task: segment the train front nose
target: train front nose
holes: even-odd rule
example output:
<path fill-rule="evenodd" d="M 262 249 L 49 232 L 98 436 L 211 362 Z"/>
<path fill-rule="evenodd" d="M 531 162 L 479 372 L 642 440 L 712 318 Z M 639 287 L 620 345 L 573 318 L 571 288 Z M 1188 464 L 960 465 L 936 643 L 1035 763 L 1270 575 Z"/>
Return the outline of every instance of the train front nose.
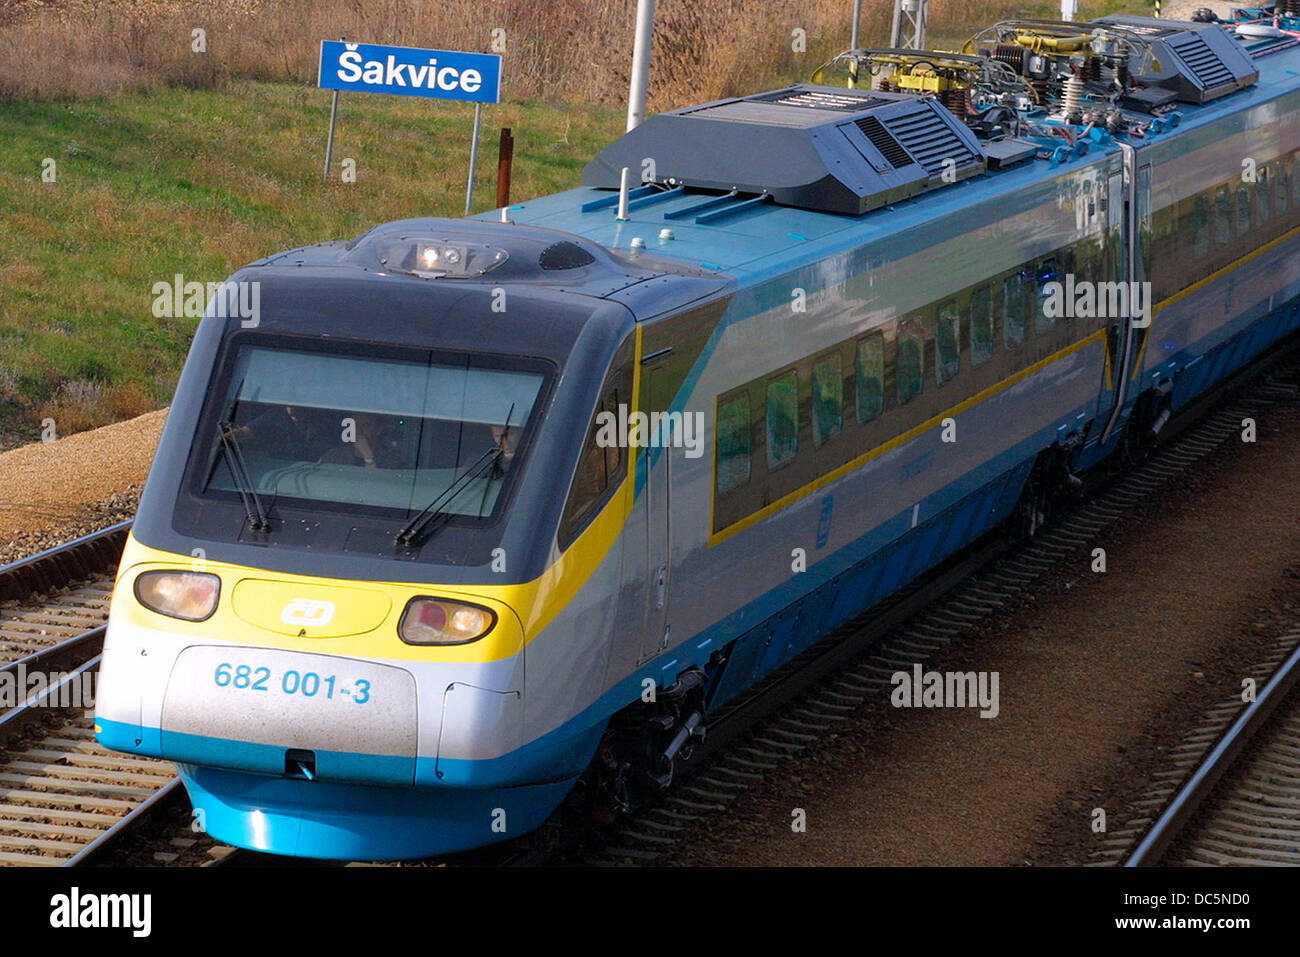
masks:
<path fill-rule="evenodd" d="M 523 631 L 511 607 L 493 599 L 432 597 L 415 587 L 295 580 L 225 567 L 217 610 L 201 623 L 159 614 L 124 587 L 111 615 L 97 718 L 101 740 L 110 747 L 177 761 L 203 828 L 220 840 L 248 848 L 305 856 L 363 858 L 424 856 L 509 836 L 490 830 L 492 809 L 512 809 L 511 832 L 563 794 L 528 797 L 536 789 L 517 786 L 524 713 Z"/>

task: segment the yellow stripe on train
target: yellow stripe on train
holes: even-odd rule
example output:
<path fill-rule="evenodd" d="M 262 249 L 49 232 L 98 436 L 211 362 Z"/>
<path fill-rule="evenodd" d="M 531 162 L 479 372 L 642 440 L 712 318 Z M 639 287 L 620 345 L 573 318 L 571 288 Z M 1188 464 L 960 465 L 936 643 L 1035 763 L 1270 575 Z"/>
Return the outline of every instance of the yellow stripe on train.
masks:
<path fill-rule="evenodd" d="M 541 576 L 528 582 L 502 585 L 447 586 L 433 581 L 422 583 L 356 581 L 297 575 L 196 558 L 155 549 L 130 536 L 120 565 L 112 615 L 137 626 L 239 644 L 405 661 L 482 662 L 500 660 L 515 654 L 538 635 L 572 600 L 619 539 L 630 507 L 632 483 L 626 478 L 611 499 L 579 537 Z M 481 604 L 495 611 L 498 620 L 491 632 L 475 642 L 450 646 L 413 646 L 398 637 L 398 623 L 409 600 L 418 596 L 432 596 Z M 222 582 L 217 611 L 203 622 L 190 622 L 152 612 L 135 600 L 133 586 L 137 575 L 156 568 L 202 571 L 218 575 Z M 292 602 L 306 603 L 330 601 L 340 610 L 322 627 L 303 623 L 288 628 L 282 621 L 284 609 Z"/>

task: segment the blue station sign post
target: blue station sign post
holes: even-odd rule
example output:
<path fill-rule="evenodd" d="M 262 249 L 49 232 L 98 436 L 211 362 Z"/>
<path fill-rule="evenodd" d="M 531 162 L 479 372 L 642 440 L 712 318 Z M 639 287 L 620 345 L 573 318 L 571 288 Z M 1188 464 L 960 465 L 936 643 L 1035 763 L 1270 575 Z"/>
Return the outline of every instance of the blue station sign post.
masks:
<path fill-rule="evenodd" d="M 327 181 L 331 165 L 340 91 L 357 91 L 474 102 L 475 108 L 465 214 L 472 212 L 473 185 L 480 136 L 483 103 L 499 103 L 501 79 L 501 57 L 496 55 L 354 43 L 342 41 L 322 41 L 318 80 L 318 88 L 334 90 L 324 172 Z"/>

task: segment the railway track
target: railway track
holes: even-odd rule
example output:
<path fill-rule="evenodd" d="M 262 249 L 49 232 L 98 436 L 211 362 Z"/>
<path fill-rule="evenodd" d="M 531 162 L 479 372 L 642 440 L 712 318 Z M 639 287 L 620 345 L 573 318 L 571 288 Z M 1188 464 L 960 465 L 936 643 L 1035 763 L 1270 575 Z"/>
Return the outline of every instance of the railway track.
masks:
<path fill-rule="evenodd" d="M 0 713 L 0 865 L 53 865 L 88 862 L 176 788 L 171 764 L 113 754 L 97 745 L 93 731 L 93 693 L 115 568 L 130 523 L 119 524 L 0 568 L 0 635 Z"/>
<path fill-rule="evenodd" d="M 1277 640 L 1264 662 L 1253 670 L 1260 689 L 1252 702 L 1244 703 L 1239 697 L 1225 700 L 1206 712 L 1200 725 L 1189 733 L 1135 810 L 1148 814 L 1131 821 L 1125 831 L 1119 833 L 1097 862 L 1135 867 L 1157 865 L 1300 865 L 1300 691 L 1300 634 L 1299 630 Z"/>

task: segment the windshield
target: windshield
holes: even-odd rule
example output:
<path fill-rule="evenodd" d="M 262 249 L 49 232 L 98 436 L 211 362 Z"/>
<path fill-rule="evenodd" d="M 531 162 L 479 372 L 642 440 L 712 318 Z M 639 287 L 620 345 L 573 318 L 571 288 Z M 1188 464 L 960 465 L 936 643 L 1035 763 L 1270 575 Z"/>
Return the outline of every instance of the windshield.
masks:
<path fill-rule="evenodd" d="M 218 436 L 226 423 L 246 466 L 248 482 L 273 512 L 275 502 L 309 503 L 327 510 L 381 510 L 417 514 L 451 487 L 462 473 L 496 447 L 494 467 L 479 470 L 441 509 L 449 516 L 491 517 L 518 464 L 515 453 L 522 448 L 547 377 L 543 363 L 409 350 L 365 350 L 361 347 L 290 348 L 244 342 L 236 351 L 201 444 L 206 442 L 208 466 L 198 491 L 239 493 L 240 485 Z"/>

